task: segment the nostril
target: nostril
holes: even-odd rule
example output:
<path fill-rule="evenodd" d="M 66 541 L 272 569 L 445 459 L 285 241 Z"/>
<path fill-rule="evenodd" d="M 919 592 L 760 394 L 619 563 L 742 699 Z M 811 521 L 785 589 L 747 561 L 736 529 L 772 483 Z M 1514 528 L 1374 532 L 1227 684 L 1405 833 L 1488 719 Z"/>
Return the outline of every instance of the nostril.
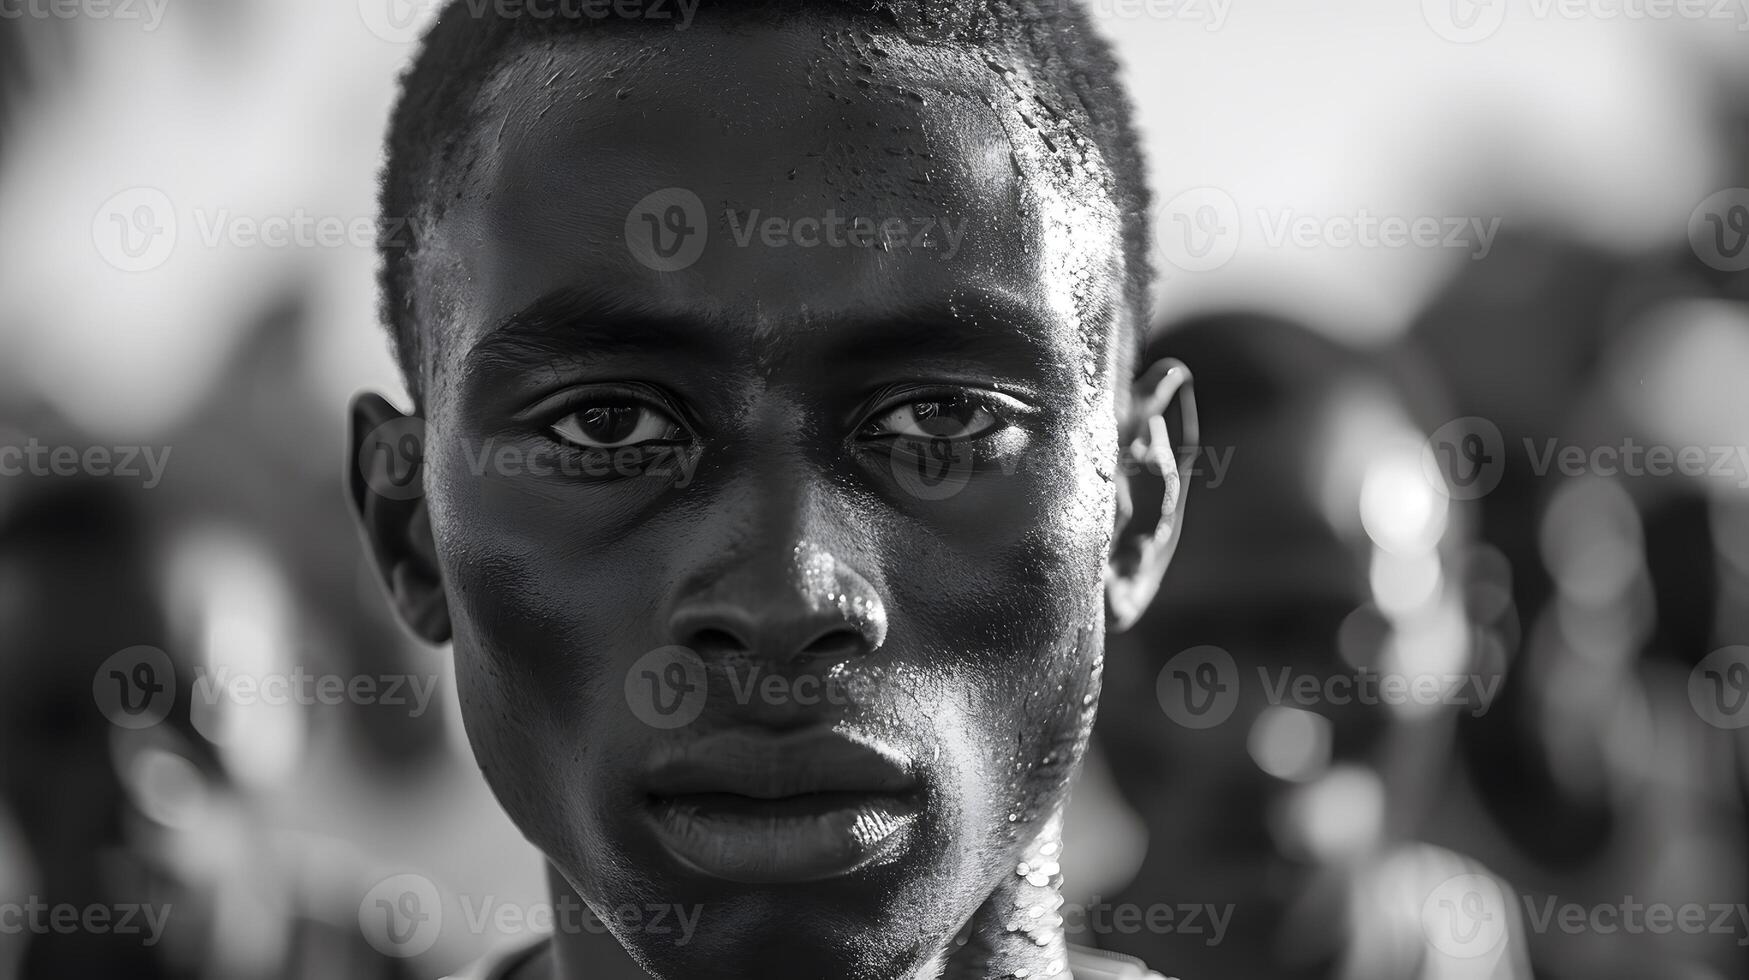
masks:
<path fill-rule="evenodd" d="M 727 653 L 746 652 L 748 648 L 735 635 L 723 629 L 709 627 L 700 629 L 693 634 L 690 645 L 694 651 L 702 656 Z"/>
<path fill-rule="evenodd" d="M 855 655 L 865 647 L 863 637 L 857 631 L 847 628 L 837 628 L 825 632 L 805 646 L 800 652 L 803 657 L 819 657 L 835 659 L 844 659 Z"/>

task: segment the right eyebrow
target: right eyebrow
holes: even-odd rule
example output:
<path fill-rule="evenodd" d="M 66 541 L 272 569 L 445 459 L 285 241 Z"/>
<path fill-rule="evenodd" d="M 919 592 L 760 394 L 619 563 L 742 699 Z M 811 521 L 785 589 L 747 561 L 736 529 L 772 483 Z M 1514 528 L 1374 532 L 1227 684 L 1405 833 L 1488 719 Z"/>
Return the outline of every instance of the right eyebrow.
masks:
<path fill-rule="evenodd" d="M 502 320 L 464 354 L 464 376 L 493 367 L 524 367 L 548 362 L 555 357 L 603 356 L 648 353 L 699 359 L 724 357 L 732 345 L 721 329 L 713 329 L 692 318 L 677 317 L 658 310 L 654 305 L 583 287 L 567 287 L 547 294 Z"/>

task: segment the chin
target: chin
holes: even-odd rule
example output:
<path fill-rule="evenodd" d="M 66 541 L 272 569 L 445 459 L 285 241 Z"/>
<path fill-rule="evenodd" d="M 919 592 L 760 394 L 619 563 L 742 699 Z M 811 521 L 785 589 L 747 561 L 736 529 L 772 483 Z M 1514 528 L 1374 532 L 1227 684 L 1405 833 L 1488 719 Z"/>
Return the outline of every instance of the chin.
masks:
<path fill-rule="evenodd" d="M 648 970 L 664 980 L 761 977 L 775 980 L 890 980 L 913 977 L 940 951 L 977 904 L 952 885 L 959 871 L 947 856 L 957 853 L 951 841 L 932 836 L 916 840 L 898 860 L 816 880 L 776 883 L 746 883 L 703 873 L 670 856 L 652 842 L 623 840 L 612 851 L 625 855 L 622 866 L 638 869 L 636 883 L 621 879 L 612 894 L 597 886 L 584 893 L 604 912 L 628 903 L 661 903 L 697 911 L 697 930 L 684 945 L 668 937 L 616 930 L 616 938 Z"/>
<path fill-rule="evenodd" d="M 642 965 L 662 980 L 740 980 L 749 976 L 777 980 L 892 980 L 917 974 L 935 944 L 899 927 L 913 925 L 912 917 L 860 913 L 812 900 L 799 890 L 791 895 L 750 894 L 726 901 L 705 903 L 696 934 L 684 946 L 641 935 L 621 936 L 621 942 Z"/>

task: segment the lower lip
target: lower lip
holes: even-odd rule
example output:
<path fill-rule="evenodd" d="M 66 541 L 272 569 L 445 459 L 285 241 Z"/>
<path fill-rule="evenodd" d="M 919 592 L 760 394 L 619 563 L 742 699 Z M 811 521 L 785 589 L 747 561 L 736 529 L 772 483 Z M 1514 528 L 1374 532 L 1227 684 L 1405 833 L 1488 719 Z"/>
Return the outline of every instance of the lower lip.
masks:
<path fill-rule="evenodd" d="M 651 814 L 657 836 L 672 855 L 696 871 L 721 879 L 750 884 L 798 883 L 838 877 L 893 858 L 904 849 L 917 820 L 918 808 L 910 798 L 889 794 L 835 793 L 773 800 L 713 795 L 690 796 L 656 800 Z"/>

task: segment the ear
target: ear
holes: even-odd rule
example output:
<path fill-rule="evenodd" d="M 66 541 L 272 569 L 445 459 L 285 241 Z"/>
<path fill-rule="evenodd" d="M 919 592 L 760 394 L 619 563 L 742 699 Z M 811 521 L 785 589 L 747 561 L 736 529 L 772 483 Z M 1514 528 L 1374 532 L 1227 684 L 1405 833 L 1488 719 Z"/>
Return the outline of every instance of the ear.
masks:
<path fill-rule="evenodd" d="M 1177 545 L 1185 510 L 1189 479 L 1196 461 L 1199 433 L 1191 374 L 1181 362 L 1168 358 L 1153 363 L 1133 382 L 1128 417 L 1120 420 L 1120 452 L 1114 537 L 1106 574 L 1108 630 L 1119 633 L 1134 624 L 1149 607 Z M 1184 445 L 1175 453 L 1169 431 L 1168 415 L 1176 404 Z"/>
<path fill-rule="evenodd" d="M 451 623 L 423 486 L 425 427 L 422 419 L 404 414 L 379 395 L 366 392 L 355 397 L 351 407 L 348 488 L 354 514 L 377 571 L 401 620 L 414 634 L 434 645 L 450 640 Z"/>

